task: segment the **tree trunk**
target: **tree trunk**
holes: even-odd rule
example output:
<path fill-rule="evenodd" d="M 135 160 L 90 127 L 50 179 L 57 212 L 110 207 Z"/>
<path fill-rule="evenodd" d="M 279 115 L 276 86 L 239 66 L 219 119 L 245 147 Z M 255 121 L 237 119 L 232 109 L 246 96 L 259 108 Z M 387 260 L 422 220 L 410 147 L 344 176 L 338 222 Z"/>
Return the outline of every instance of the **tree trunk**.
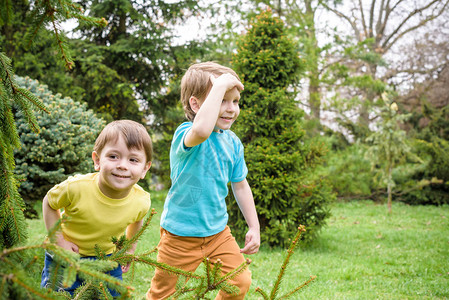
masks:
<path fill-rule="evenodd" d="M 391 163 L 388 167 L 388 181 L 387 186 L 388 202 L 387 200 L 388 213 L 391 214 L 392 212 L 392 170 Z"/>
<path fill-rule="evenodd" d="M 306 52 L 308 57 L 309 63 L 309 72 L 308 76 L 309 80 L 309 104 L 311 111 L 311 116 L 316 119 L 320 121 L 321 101 L 320 83 L 318 62 L 319 52 L 318 44 L 316 36 L 316 32 L 314 20 L 315 13 L 314 12 L 311 1 L 305 1 L 306 11 L 305 17 L 308 30 L 306 30 L 309 41 L 307 45 Z"/>

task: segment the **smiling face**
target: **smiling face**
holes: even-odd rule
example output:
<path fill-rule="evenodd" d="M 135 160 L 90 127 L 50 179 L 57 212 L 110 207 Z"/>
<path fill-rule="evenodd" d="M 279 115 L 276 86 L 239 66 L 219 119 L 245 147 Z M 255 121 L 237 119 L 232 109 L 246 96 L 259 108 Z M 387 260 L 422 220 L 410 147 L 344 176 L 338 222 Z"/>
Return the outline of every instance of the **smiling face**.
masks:
<path fill-rule="evenodd" d="M 146 161 L 146 155 L 144 150 L 135 148 L 129 149 L 128 148 L 121 133 L 117 139 L 118 140 L 108 142 L 101 151 L 101 153 L 93 152 L 92 157 L 95 166 L 95 170 L 100 172 L 99 181 L 99 187 L 102 193 L 108 197 L 115 199 L 120 199 L 125 197 L 128 195 L 132 188 L 139 180 L 144 178 L 152 163 Z"/>
<path fill-rule="evenodd" d="M 230 129 L 232 125 L 237 118 L 240 112 L 239 104 L 240 96 L 240 91 L 235 87 L 225 93 L 221 105 L 219 115 L 215 127 L 224 130 Z"/>

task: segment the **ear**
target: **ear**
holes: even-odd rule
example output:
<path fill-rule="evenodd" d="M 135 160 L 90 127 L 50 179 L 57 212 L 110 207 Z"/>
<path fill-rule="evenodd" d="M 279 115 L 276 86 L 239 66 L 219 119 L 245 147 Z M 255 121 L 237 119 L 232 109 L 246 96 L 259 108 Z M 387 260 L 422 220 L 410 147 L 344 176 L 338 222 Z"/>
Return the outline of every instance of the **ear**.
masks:
<path fill-rule="evenodd" d="M 192 110 L 196 113 L 197 113 L 201 105 L 199 99 L 193 96 L 192 95 L 189 99 L 189 103 Z"/>
<path fill-rule="evenodd" d="M 146 174 L 150 168 L 152 163 L 153 162 L 148 162 L 145 167 L 142 173 L 141 178 L 142 179 L 144 179 L 146 175 Z"/>
<path fill-rule="evenodd" d="M 100 157 L 96 151 L 93 151 L 92 154 L 92 159 L 94 163 L 94 165 L 95 171 L 99 171 L 100 169 Z"/>

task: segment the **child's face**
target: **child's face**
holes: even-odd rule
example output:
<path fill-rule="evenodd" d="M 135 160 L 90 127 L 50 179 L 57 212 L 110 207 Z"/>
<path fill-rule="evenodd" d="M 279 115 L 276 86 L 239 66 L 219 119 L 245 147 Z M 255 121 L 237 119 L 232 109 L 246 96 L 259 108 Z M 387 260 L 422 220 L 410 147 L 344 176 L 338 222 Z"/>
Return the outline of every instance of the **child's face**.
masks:
<path fill-rule="evenodd" d="M 144 149 L 128 149 L 123 137 L 120 134 L 116 142 L 110 142 L 105 145 L 100 154 L 93 152 L 92 157 L 95 166 L 95 170 L 100 172 L 99 181 L 99 188 L 105 195 L 111 198 L 118 199 L 126 197 L 128 195 L 132 188 L 139 180 L 144 178 L 151 165 L 151 162 L 146 163 L 146 157 Z"/>
<path fill-rule="evenodd" d="M 231 128 L 232 125 L 237 118 L 240 112 L 239 104 L 240 96 L 240 91 L 235 87 L 226 92 L 224 96 L 222 101 L 218 118 L 215 127 L 223 130 L 227 130 Z"/>

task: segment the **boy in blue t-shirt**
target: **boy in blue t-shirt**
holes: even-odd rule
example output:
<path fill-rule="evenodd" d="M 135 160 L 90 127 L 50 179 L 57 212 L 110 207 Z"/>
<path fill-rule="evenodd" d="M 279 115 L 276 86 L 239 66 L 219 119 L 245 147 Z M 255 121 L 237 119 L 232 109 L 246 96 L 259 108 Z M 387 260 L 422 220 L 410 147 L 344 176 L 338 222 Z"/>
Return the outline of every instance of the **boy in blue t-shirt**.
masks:
<path fill-rule="evenodd" d="M 213 263 L 219 259 L 223 265 L 222 269 L 225 274 L 232 271 L 245 261 L 242 253 L 251 254 L 258 252 L 260 244 L 260 229 L 252 193 L 246 178 L 248 170 L 245 163 L 243 145 L 237 136 L 229 129 L 240 113 L 239 104 L 240 92 L 244 88 L 235 72 L 231 69 L 212 62 L 191 65 L 181 81 L 181 101 L 189 121 L 180 125 L 174 133 L 170 154 L 170 161 L 172 185 L 168 193 L 161 218 L 161 237 L 158 247 L 158 261 L 189 271 L 194 271 L 206 256 Z M 243 249 L 238 246 L 227 225 L 228 217 L 225 199 L 228 193 L 228 182 L 231 182 L 233 193 L 249 227 Z M 157 268 L 147 295 L 147 299 L 164 299 L 174 293 L 177 277 Z M 240 289 L 239 295 L 230 295 L 221 290 L 215 299 L 243 299 L 248 291 L 251 283 L 251 272 L 247 269 L 230 282 Z"/>

